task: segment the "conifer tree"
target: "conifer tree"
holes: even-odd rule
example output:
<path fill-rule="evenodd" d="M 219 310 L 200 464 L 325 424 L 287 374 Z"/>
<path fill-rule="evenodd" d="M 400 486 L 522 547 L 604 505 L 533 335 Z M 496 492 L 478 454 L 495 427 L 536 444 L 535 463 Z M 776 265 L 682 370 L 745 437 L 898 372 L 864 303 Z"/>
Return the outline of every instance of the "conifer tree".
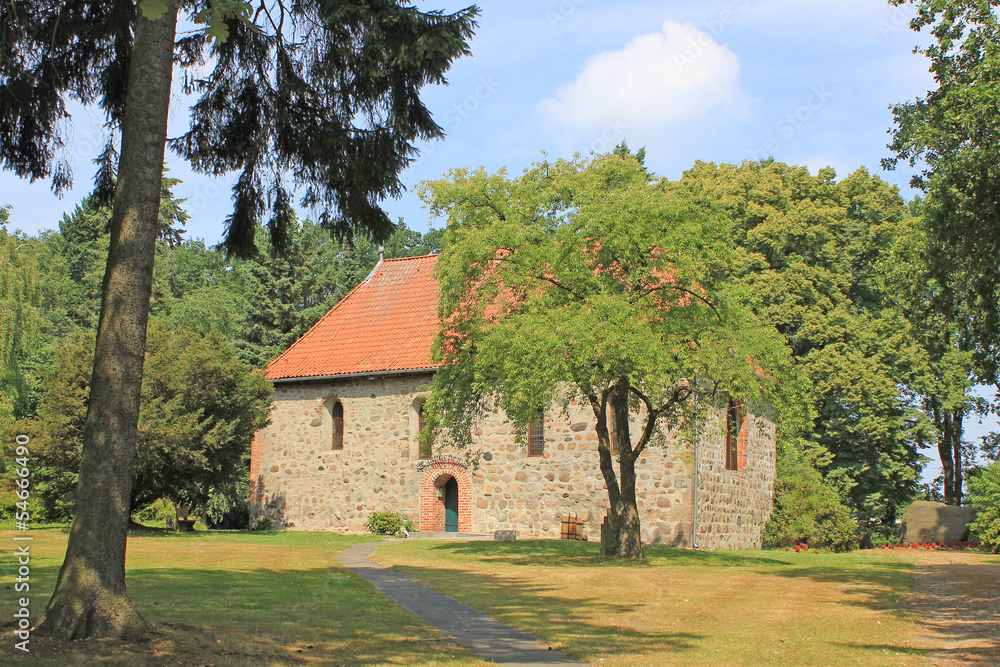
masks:
<path fill-rule="evenodd" d="M 225 0 L 180 3 L 175 0 L 128 2 L 13 0 L 0 4 L 0 164 L 29 179 L 50 177 L 57 193 L 72 183 L 68 160 L 60 155 L 70 99 L 101 106 L 113 131 L 98 161 L 97 200 L 114 204 L 76 506 L 66 557 L 40 630 L 65 638 L 138 636 L 148 627 L 125 594 L 125 548 L 166 136 L 167 116 L 174 62 L 188 68 L 211 64 L 211 75 L 187 74 L 184 89 L 201 96 L 192 109 L 191 129 L 173 145 L 199 171 L 211 174 L 240 171 L 224 243 L 236 255 L 253 255 L 255 230 L 266 214 L 271 244 L 283 249 L 292 193 L 284 186 L 287 173 L 303 188 L 303 204 L 319 208 L 323 224 L 342 237 L 365 232 L 383 240 L 394 228 L 377 202 L 400 192 L 399 174 L 414 154 L 413 141 L 443 135 L 418 95 L 426 83 L 441 83 L 452 60 L 464 54 L 474 25 L 475 7 L 451 15 L 419 11 L 403 0 L 315 0 L 248 4 Z M 175 26 L 180 8 L 209 29 L 177 40 Z"/>

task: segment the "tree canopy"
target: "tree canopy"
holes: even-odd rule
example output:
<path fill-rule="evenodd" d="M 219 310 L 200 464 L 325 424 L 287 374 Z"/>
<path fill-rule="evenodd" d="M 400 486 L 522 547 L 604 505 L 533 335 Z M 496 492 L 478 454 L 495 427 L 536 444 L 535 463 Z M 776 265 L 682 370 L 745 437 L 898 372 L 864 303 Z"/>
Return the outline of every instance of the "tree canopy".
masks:
<path fill-rule="evenodd" d="M 95 196 L 101 204 L 114 200 L 75 515 L 63 567 L 39 630 L 66 638 L 139 636 L 149 628 L 126 596 L 124 558 L 156 240 L 172 76 L 175 63 L 187 71 L 185 90 L 201 96 L 192 108 L 190 131 L 172 144 L 199 171 L 216 175 L 239 170 L 225 241 L 230 252 L 246 258 L 255 252 L 256 228 L 265 215 L 272 247 L 286 248 L 293 188 L 286 187 L 288 175 L 303 192 L 303 204 L 316 208 L 322 223 L 342 239 L 365 232 L 382 241 L 395 229 L 378 202 L 400 192 L 399 174 L 415 152 L 413 141 L 443 135 L 418 97 L 426 83 L 442 83 L 452 60 L 467 53 L 477 11 L 474 6 L 450 15 L 420 11 L 403 1 L 261 3 L 252 14 L 244 3 L 144 0 L 140 3 L 81 2 L 55 5 L 37 0 L 14 0 L 0 6 L 0 164 L 31 180 L 51 176 L 54 190 L 62 191 L 72 180 L 67 161 L 58 157 L 69 100 L 100 104 L 113 132 L 98 160 Z M 177 18 L 181 8 L 211 27 L 176 39 Z M 207 66 L 213 71 L 208 77 L 195 70 Z"/>
<path fill-rule="evenodd" d="M 478 9 L 472 6 L 454 13 L 420 10 L 405 1 L 362 1 L 314 0 L 307 2 L 246 4 L 203 1 L 183 4 L 182 10 L 211 29 L 189 32 L 175 41 L 175 57 L 185 74 L 183 92 L 196 95 L 189 130 L 170 144 L 200 172 L 215 175 L 239 171 L 225 239 L 227 249 L 244 257 L 256 251 L 256 227 L 265 220 L 271 242 L 284 249 L 295 188 L 302 188 L 302 205 L 316 210 L 321 224 L 343 239 L 362 231 L 385 241 L 394 227 L 377 202 L 402 192 L 399 176 L 416 154 L 413 141 L 444 136 L 418 94 L 425 85 L 446 83 L 444 75 L 455 59 L 467 54 Z M 101 106 L 112 130 L 98 159 L 95 195 L 99 203 L 109 203 L 114 193 L 120 142 L 113 132 L 121 128 L 136 26 L 141 18 L 160 20 L 173 5 L 162 0 L 127 3 L 78 2 L 60 6 L 59 12 L 36 0 L 13 0 L 0 9 L 0 164 L 27 179 L 51 178 L 54 191 L 62 192 L 74 178 L 64 150 L 68 99 Z"/>
<path fill-rule="evenodd" d="M 1000 280 L 996 259 L 1000 246 L 1000 123 L 997 112 L 1000 87 L 996 74 L 1000 59 L 1000 24 L 997 0 L 915 0 L 916 15 L 909 24 L 914 31 L 928 30 L 932 42 L 914 50 L 926 56 L 936 84 L 924 97 L 892 106 L 895 123 L 889 147 L 895 154 L 882 162 L 890 170 L 901 161 L 919 169 L 911 183 L 927 195 L 919 207 L 926 236 L 921 252 L 926 268 L 915 282 L 900 284 L 919 318 L 919 330 L 933 357 L 938 383 L 956 385 L 943 378 L 963 374 L 967 387 L 976 384 L 1000 385 Z M 926 401 L 941 436 L 938 443 L 944 471 L 944 498 L 949 502 L 961 502 L 963 495 L 963 469 L 969 462 L 962 421 L 974 410 L 982 413 L 990 407 L 963 394 L 942 401 L 945 392 L 938 392 L 939 398 Z M 903 0 L 890 0 L 892 4 L 902 4 Z"/>
<path fill-rule="evenodd" d="M 149 333 L 147 368 L 140 414 L 137 465 L 131 493 L 131 506 L 136 509 L 157 499 L 165 497 L 179 504 L 204 505 L 213 489 L 234 482 L 245 473 L 251 435 L 268 423 L 271 389 L 269 382 L 236 359 L 235 349 L 216 332 L 175 328 L 164 321 L 154 322 Z M 40 518 L 63 520 L 72 517 L 73 495 L 79 470 L 93 350 L 92 333 L 65 343 L 54 358 L 46 377 L 47 388 L 35 418 L 18 423 L 19 432 L 33 433 L 33 453 L 36 458 L 35 492 L 46 505 Z"/>
<path fill-rule="evenodd" d="M 597 425 L 600 461 L 618 534 L 618 555 L 629 559 L 641 555 L 635 493 L 635 463 L 662 426 L 677 426 L 695 409 L 694 392 L 772 406 L 788 425 L 803 415 L 789 354 L 775 329 L 761 325 L 743 302 L 746 295 L 727 282 L 739 258 L 730 221 L 707 197 L 694 196 L 651 174 L 622 146 L 616 153 L 584 159 L 539 162 L 518 178 L 465 169 L 452 171 L 448 179 L 424 184 L 423 194 L 435 214 L 448 216 L 444 250 L 436 269 L 440 285 L 440 316 L 444 324 L 434 348 L 444 368 L 435 375 L 427 434 L 443 426 L 452 442 L 467 444 L 479 416 L 500 408 L 522 432 L 543 407 L 579 399 L 592 408 Z M 642 415 L 642 432 L 629 434 L 630 412 Z M 610 414 L 615 422 L 616 472 L 609 437 Z"/>
<path fill-rule="evenodd" d="M 928 46 L 914 49 L 927 57 L 936 85 L 925 97 L 892 106 L 895 121 L 890 148 L 895 155 L 883 162 L 891 170 L 901 160 L 922 169 L 913 179 L 913 185 L 928 194 L 928 222 L 936 240 L 956 250 L 956 256 L 972 262 L 972 292 L 980 295 L 989 294 L 993 297 L 979 306 L 994 309 L 1000 284 L 1000 274 L 995 259 L 1000 249 L 1000 116 L 997 112 L 997 101 L 1000 97 L 1000 79 L 995 75 L 1000 62 L 1000 20 L 997 16 L 998 0 L 913 0 L 917 13 L 909 25 L 915 32 L 928 28 L 934 41 Z M 899 5 L 910 0 L 890 0 L 891 4 Z"/>
<path fill-rule="evenodd" d="M 734 221 L 736 243 L 746 252 L 733 278 L 751 294 L 756 313 L 783 335 L 796 363 L 810 380 L 808 396 L 814 411 L 813 423 L 805 443 L 781 442 L 784 447 L 809 450 L 807 458 L 821 463 L 828 480 L 844 492 L 861 520 L 894 523 L 897 508 L 910 502 L 917 492 L 921 467 L 919 449 L 923 441 L 932 437 L 932 428 L 918 400 L 928 368 L 926 349 L 922 346 L 898 297 L 903 285 L 922 264 L 920 255 L 901 254 L 904 241 L 911 244 L 916 225 L 898 191 L 862 168 L 839 182 L 828 168 L 813 176 L 804 168 L 768 161 L 725 166 L 699 162 L 684 174 L 680 184 L 701 196 L 714 198 Z"/>

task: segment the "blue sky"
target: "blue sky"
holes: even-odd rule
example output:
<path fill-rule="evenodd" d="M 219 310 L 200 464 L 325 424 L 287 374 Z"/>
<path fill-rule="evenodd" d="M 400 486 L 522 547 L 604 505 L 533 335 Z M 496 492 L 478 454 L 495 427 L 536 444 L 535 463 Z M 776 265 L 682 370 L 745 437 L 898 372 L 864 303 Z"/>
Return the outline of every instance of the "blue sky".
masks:
<path fill-rule="evenodd" d="M 676 179 L 697 160 L 734 163 L 768 156 L 815 171 L 829 164 L 841 178 L 862 165 L 901 187 L 908 198 L 909 167 L 883 174 L 879 160 L 888 155 L 889 105 L 922 95 L 932 84 L 924 58 L 911 52 L 919 37 L 907 28 L 912 9 L 891 7 L 882 0 L 730 0 L 610 3 L 593 0 L 503 1 L 486 0 L 469 56 L 457 62 L 448 76 L 450 86 L 428 88 L 423 96 L 448 138 L 422 146 L 422 154 L 402 177 L 408 190 L 401 199 L 384 203 L 391 216 L 423 231 L 430 221 L 413 187 L 422 180 L 440 178 L 449 168 L 481 165 L 492 171 L 505 166 L 514 175 L 543 155 L 558 157 L 607 151 L 623 139 L 634 149 L 646 146 L 648 167 L 662 175 Z M 59 218 L 89 191 L 94 168 L 91 162 L 103 143 L 99 111 L 75 108 L 68 151 L 75 175 L 75 189 L 60 200 L 52 195 L 46 182 L 26 183 L 7 173 L 0 174 L 0 203 L 13 205 L 11 227 L 31 232 L 57 227 Z M 193 174 L 182 160 L 169 155 L 170 175 L 184 180 L 174 194 L 187 198 L 189 236 L 218 242 L 230 207 L 231 179 L 216 179 Z M 169 130 L 172 137 L 186 130 L 188 100 L 178 92 L 174 95 Z M 466 4 L 447 0 L 426 0 L 421 8 L 455 11 Z"/>

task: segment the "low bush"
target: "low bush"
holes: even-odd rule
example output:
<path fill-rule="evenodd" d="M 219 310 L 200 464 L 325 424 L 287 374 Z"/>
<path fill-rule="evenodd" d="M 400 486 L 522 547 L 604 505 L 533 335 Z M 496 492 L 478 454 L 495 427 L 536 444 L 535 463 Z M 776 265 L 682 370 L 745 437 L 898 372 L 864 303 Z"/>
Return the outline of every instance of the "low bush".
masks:
<path fill-rule="evenodd" d="M 366 527 L 372 534 L 391 535 L 401 534 L 404 528 L 408 531 L 413 531 L 413 522 L 409 520 L 404 520 L 402 516 L 395 512 L 373 512 L 369 516 L 366 522 Z"/>
<path fill-rule="evenodd" d="M 168 517 L 174 518 L 176 513 L 176 507 L 173 502 L 165 498 L 161 498 L 141 508 L 137 511 L 133 512 L 133 519 L 138 523 L 149 526 L 157 526 L 161 527 L 165 526 Z"/>
<path fill-rule="evenodd" d="M 870 524 L 864 524 L 859 527 L 859 533 L 868 534 L 872 548 L 880 548 L 895 545 L 900 542 L 900 531 L 898 525 L 890 525 Z"/>
<path fill-rule="evenodd" d="M 249 530 L 260 531 L 269 531 L 273 529 L 272 520 L 266 516 L 258 516 L 249 526 Z"/>
<path fill-rule="evenodd" d="M 849 509 L 842 501 L 836 490 L 825 482 L 818 470 L 801 460 L 785 460 L 779 467 L 779 474 L 775 486 L 774 504 L 771 516 L 765 527 L 763 541 L 765 546 L 789 547 L 799 543 L 841 551 L 853 548 L 856 544 L 857 530 Z"/>
<path fill-rule="evenodd" d="M 995 553 L 1000 553 L 1000 461 L 980 470 L 968 479 L 969 497 L 970 503 L 976 511 L 976 517 L 970 525 L 970 529 L 974 540 Z"/>

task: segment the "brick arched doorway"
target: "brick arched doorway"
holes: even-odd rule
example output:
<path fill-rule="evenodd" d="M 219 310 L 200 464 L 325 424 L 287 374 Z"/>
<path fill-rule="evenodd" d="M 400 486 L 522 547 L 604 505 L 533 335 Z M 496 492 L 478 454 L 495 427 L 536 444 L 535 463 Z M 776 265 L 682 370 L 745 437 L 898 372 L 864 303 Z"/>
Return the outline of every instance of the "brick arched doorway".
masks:
<path fill-rule="evenodd" d="M 471 532 L 471 484 L 463 463 L 456 459 L 444 457 L 434 460 L 424 469 L 420 486 L 420 531 L 425 532 L 443 532 L 450 529 L 465 532 Z M 457 525 L 448 526 L 449 509 L 453 511 L 457 520 Z"/>

